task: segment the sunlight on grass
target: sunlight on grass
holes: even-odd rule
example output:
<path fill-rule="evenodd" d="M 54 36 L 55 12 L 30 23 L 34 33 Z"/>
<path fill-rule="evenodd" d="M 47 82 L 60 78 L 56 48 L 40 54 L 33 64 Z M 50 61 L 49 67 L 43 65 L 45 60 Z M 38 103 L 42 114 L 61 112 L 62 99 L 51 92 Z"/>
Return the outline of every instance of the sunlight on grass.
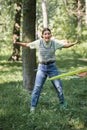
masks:
<path fill-rule="evenodd" d="M 85 128 L 84 127 L 84 122 L 83 122 L 78 118 L 74 119 L 71 119 L 69 122 L 69 124 L 74 128 L 72 129 L 77 129 L 77 130 Z"/>
<path fill-rule="evenodd" d="M 0 81 L 1 83 L 14 81 L 18 81 L 22 80 L 22 64 L 20 61 L 19 64 L 21 66 L 16 66 L 18 65 L 13 62 L 13 63 L 7 61 L 3 61 L 3 63 L 1 60 L 0 67 L 0 71 L 1 69 L 0 74 Z M 16 76 L 16 77 L 15 78 L 15 76 Z"/>
<path fill-rule="evenodd" d="M 4 116 L 6 112 L 5 111 L 5 110 L 0 108 L 0 116 Z"/>

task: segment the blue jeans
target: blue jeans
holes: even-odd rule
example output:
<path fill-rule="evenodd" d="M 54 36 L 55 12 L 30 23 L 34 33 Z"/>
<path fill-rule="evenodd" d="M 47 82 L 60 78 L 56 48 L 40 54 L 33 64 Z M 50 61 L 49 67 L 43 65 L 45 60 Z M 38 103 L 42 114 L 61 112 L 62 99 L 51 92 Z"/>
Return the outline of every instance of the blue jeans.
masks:
<path fill-rule="evenodd" d="M 53 64 L 43 65 L 45 64 L 39 64 L 38 67 L 36 75 L 36 78 L 34 88 L 32 93 L 31 106 L 32 107 L 36 107 L 38 102 L 39 96 L 40 98 L 40 93 L 44 83 L 48 75 L 49 79 L 50 78 L 54 76 L 57 76 L 58 75 L 58 71 L 56 67 L 55 63 L 51 63 Z M 62 84 L 60 79 L 56 79 L 58 80 L 53 80 L 51 81 L 56 90 L 59 100 L 60 104 L 64 103 L 64 98 L 62 88 Z"/>

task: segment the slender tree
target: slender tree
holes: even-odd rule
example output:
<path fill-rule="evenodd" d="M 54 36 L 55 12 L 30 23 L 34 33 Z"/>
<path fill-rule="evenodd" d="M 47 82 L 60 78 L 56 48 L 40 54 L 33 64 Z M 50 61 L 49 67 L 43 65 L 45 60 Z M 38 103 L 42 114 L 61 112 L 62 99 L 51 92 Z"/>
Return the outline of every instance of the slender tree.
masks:
<path fill-rule="evenodd" d="M 42 8 L 43 20 L 43 26 L 44 28 L 48 27 L 48 23 L 47 12 L 47 7 L 46 0 L 42 0 Z"/>
<path fill-rule="evenodd" d="M 78 4 L 76 16 L 77 16 L 77 20 L 78 26 L 77 24 L 78 32 L 77 30 L 78 35 L 77 39 L 78 37 L 78 42 L 80 37 L 81 37 L 82 30 L 81 32 L 82 28 L 82 23 L 83 11 L 81 7 L 82 7 L 81 0 L 78 0 Z"/>
<path fill-rule="evenodd" d="M 16 3 L 15 6 L 15 13 L 16 11 L 15 16 L 15 21 L 13 29 L 13 42 L 17 42 L 15 41 L 19 42 L 20 40 L 20 31 L 21 17 L 21 3 Z M 14 45 L 13 43 L 13 52 L 9 59 L 7 60 L 19 60 L 20 56 L 20 46 L 18 45 Z"/>
<path fill-rule="evenodd" d="M 73 20 L 75 16 L 76 17 L 76 21 L 75 22 L 77 25 L 77 40 L 79 41 L 81 37 L 82 31 L 82 20 L 84 13 L 83 15 L 84 8 L 82 8 L 82 1 L 81 0 L 73 1 L 72 1 L 71 5 L 73 5 L 73 9 L 70 5 L 69 7 L 70 3 L 69 4 L 67 0 L 63 0 L 66 10 L 68 14 L 69 15 L 67 16 L 72 16 Z M 68 6 L 67 7 L 67 5 L 68 5 Z M 69 17 L 69 18 L 70 18 L 71 17 Z"/>
<path fill-rule="evenodd" d="M 87 0 L 85 0 L 85 11 L 86 13 L 85 22 L 87 26 Z"/>
<path fill-rule="evenodd" d="M 33 41 L 34 39 L 35 41 L 35 32 L 36 28 L 35 30 L 36 26 L 35 28 L 36 16 L 36 0 L 24 0 L 23 3 L 23 41 L 27 42 L 28 43 Z M 34 83 L 35 76 L 36 62 L 36 50 L 31 50 L 27 48 L 23 48 L 23 84 L 24 88 L 30 91 L 32 91 Z"/>

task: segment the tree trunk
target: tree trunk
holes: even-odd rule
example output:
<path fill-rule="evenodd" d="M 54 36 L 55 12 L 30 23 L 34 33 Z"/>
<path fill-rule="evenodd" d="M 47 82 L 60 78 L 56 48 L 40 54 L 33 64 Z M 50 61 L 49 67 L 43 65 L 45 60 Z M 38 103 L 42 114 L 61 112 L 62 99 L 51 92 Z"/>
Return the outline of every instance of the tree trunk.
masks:
<path fill-rule="evenodd" d="M 28 43 L 34 41 L 35 39 L 35 29 L 36 13 L 36 0 L 24 0 L 23 5 L 23 41 Z M 30 91 L 33 89 L 35 77 L 36 61 L 36 50 L 31 50 L 27 48 L 23 48 L 23 84 L 24 88 Z"/>
<path fill-rule="evenodd" d="M 13 43 L 15 42 L 19 42 L 20 40 L 20 30 L 21 16 L 21 4 L 20 3 L 16 3 L 15 6 L 16 6 L 15 9 L 16 13 L 15 14 L 15 21 L 13 31 Z M 12 60 L 15 61 L 13 60 L 18 61 L 20 58 L 20 46 L 19 45 L 15 45 L 13 44 L 13 52 L 9 59 L 7 60 Z"/>
<path fill-rule="evenodd" d="M 78 34 L 77 38 L 79 42 L 80 37 L 81 39 L 81 35 L 82 23 L 82 15 L 81 6 L 81 2 L 82 1 L 78 0 L 78 4 L 77 15 L 78 27 Z"/>
<path fill-rule="evenodd" d="M 85 20 L 87 26 L 87 0 L 85 0 L 85 9 L 86 15 Z"/>
<path fill-rule="evenodd" d="M 46 0 L 42 0 L 42 8 L 43 20 L 43 27 L 45 28 L 49 27 L 48 26 L 47 13 L 46 2 Z"/>

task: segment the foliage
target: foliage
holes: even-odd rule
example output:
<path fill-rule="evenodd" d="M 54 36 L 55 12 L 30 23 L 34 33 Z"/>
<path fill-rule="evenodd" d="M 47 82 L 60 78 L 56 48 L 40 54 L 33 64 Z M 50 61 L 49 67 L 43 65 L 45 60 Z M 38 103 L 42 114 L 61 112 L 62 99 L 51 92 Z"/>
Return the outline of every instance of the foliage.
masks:
<path fill-rule="evenodd" d="M 66 38 L 71 41 L 76 40 L 78 34 L 77 31 L 77 18 L 72 12 L 74 12 L 77 10 L 77 2 L 79 1 L 73 0 L 68 0 L 70 1 L 64 0 L 58 0 L 50 1 L 52 0 L 47 0 L 47 6 L 49 27 L 50 28 L 52 29 L 53 36 L 59 39 L 64 39 Z M 23 1 L 19 0 L 20 1 L 13 0 L 9 0 L 5 1 L 1 0 L 0 3 L 1 4 L 0 9 L 0 17 L 1 21 L 0 22 L 0 27 L 3 29 L 0 29 L 0 41 L 3 40 L 4 42 L 8 42 L 6 41 L 6 37 L 9 37 L 11 40 L 12 36 L 10 35 L 12 35 L 14 19 L 14 3 L 17 2 L 22 2 L 23 5 Z M 43 26 L 43 21 L 41 4 L 41 0 L 37 0 L 37 4 L 36 20 L 36 29 L 39 31 L 41 31 Z M 85 24 L 85 2 L 81 0 L 80 0 L 82 5 L 83 14 L 82 19 L 82 29 L 81 31 L 82 35 L 80 41 L 81 42 L 86 40 L 87 28 Z M 72 11 L 70 12 L 69 10 L 71 10 Z M 3 15 L 4 13 L 4 17 Z"/>
<path fill-rule="evenodd" d="M 22 87 L 22 62 L 11 62 L 7 61 L 10 51 L 8 45 L 2 42 L 1 44 L 2 48 L 0 52 L 0 124 L 0 129 L 7 130 L 86 130 L 87 126 L 87 114 L 86 116 L 87 110 L 87 86 L 86 88 L 87 81 L 87 77 L 81 78 L 76 77 L 78 76 L 73 76 L 67 77 L 62 80 L 63 84 L 63 87 L 65 98 L 68 104 L 68 108 L 64 111 L 61 112 L 59 109 L 59 105 L 56 93 L 50 81 L 46 81 L 42 92 L 40 98 L 35 114 L 33 116 L 30 112 L 30 106 L 31 94 Z M 57 65 L 60 71 L 60 73 L 64 72 L 68 72 L 79 67 L 83 67 L 87 66 L 87 59 L 85 59 L 85 57 L 84 52 L 80 52 L 85 50 L 84 49 L 84 48 L 87 50 L 86 44 L 84 43 L 83 43 L 68 49 L 68 53 L 66 48 L 59 51 L 58 50 L 56 54 L 57 56 Z M 87 57 L 87 51 L 86 52 L 85 51 Z"/>
<path fill-rule="evenodd" d="M 12 37 L 12 32 L 13 24 L 14 20 L 13 22 L 14 17 L 13 6 L 13 4 L 11 5 L 8 4 L 7 1 L 1 1 L 0 4 L 1 4 L 0 7 L 0 20 L 1 18 L 0 23 L 0 41 L 2 41 L 6 43 L 7 44 L 10 42 L 12 41 L 10 40 Z"/>
<path fill-rule="evenodd" d="M 68 0 L 58 0 L 50 1 L 52 0 L 47 0 L 47 4 L 48 16 L 49 27 L 51 28 L 53 33 L 56 38 L 60 39 L 64 39 L 66 38 L 72 41 L 74 38 L 74 42 L 77 38 L 78 34 L 77 12 L 77 9 L 78 1 L 74 0 L 66 1 Z M 37 2 L 37 26 L 39 30 L 42 28 L 42 22 L 41 7 L 41 1 L 39 0 Z M 82 11 L 83 10 L 82 20 L 82 24 L 81 27 L 82 29 L 85 24 L 85 28 L 86 27 L 84 19 L 85 17 L 85 12 L 84 14 L 85 10 L 84 5 L 85 5 L 84 1 L 81 1 L 82 6 L 81 7 Z M 83 36 L 84 36 L 82 33 L 81 39 L 82 37 Z M 80 42 L 80 39 L 79 40 Z"/>

